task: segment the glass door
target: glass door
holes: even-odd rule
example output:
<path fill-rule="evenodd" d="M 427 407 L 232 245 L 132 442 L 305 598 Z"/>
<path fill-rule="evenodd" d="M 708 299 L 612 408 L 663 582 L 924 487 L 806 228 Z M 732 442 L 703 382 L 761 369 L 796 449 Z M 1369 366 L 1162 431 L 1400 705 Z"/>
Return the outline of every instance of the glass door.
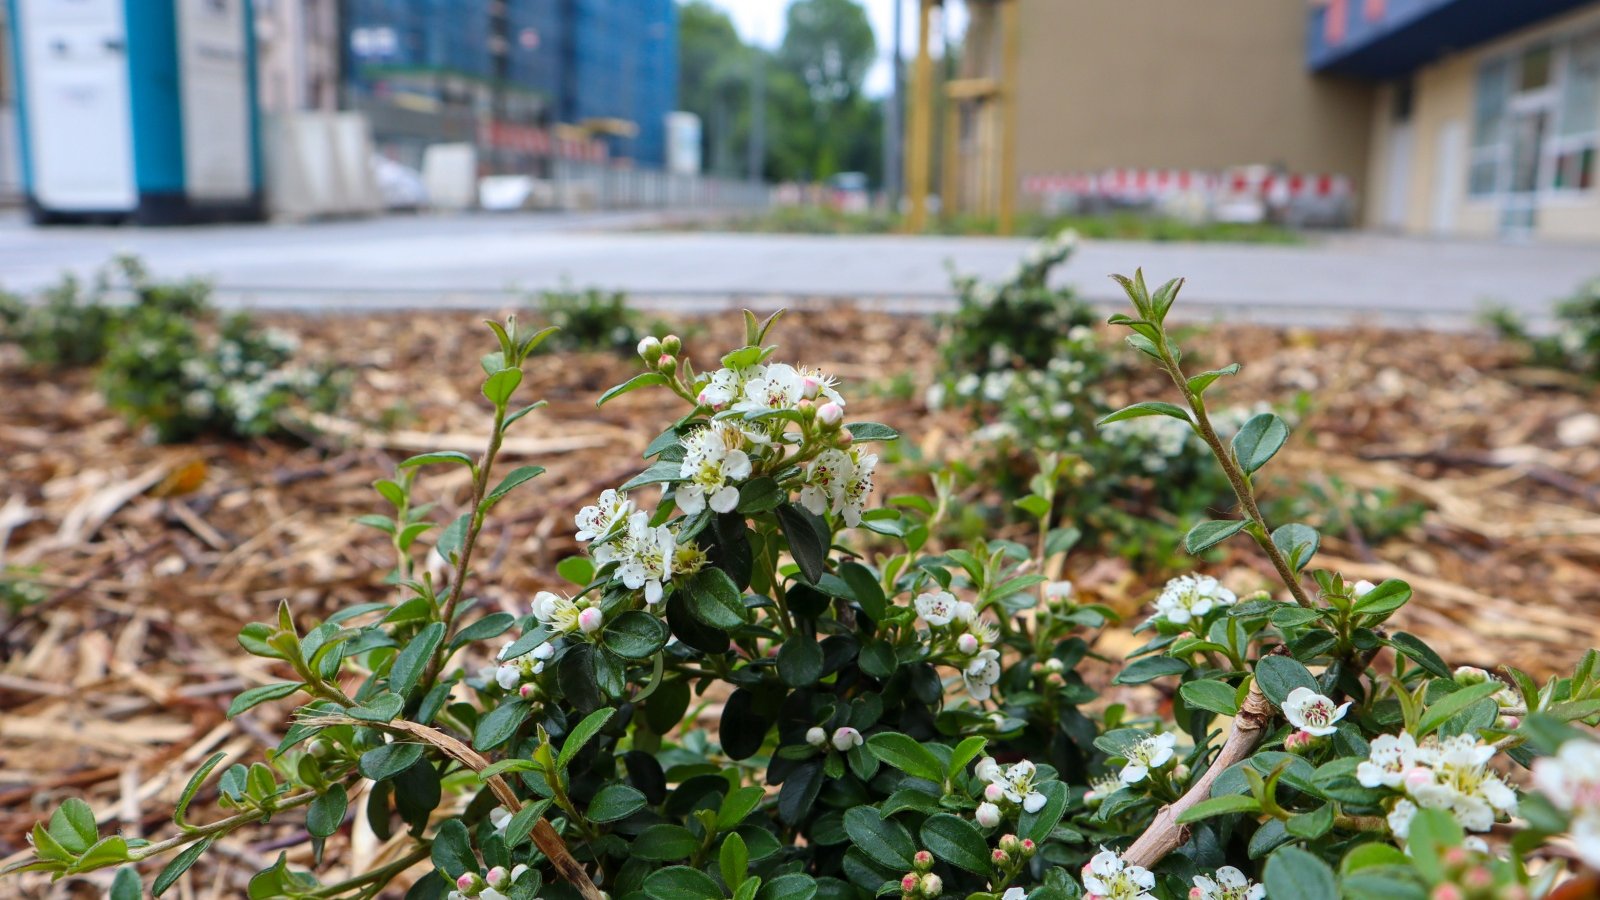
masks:
<path fill-rule="evenodd" d="M 1510 162 L 1510 174 L 1501 214 L 1501 233 L 1507 236 L 1517 237 L 1531 235 L 1536 224 L 1538 191 L 1541 180 L 1544 141 L 1548 130 L 1550 117 L 1549 111 L 1543 105 L 1514 110 L 1509 118 Z"/>

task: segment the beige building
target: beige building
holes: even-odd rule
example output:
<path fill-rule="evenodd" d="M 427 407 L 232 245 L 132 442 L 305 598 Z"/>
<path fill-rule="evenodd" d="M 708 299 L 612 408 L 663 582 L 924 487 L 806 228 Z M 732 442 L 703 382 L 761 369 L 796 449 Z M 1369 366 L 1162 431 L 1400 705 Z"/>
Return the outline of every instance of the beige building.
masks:
<path fill-rule="evenodd" d="M 338 0 L 254 0 L 259 103 L 262 112 L 269 114 L 299 111 L 335 111 L 339 103 L 339 35 Z"/>
<path fill-rule="evenodd" d="M 978 86 L 950 122 L 944 141 L 955 150 L 942 184 L 955 209 L 992 213 L 1003 177 L 1004 92 L 1005 70 L 1003 3 L 1015 3 L 1015 177 L 1025 206 L 1086 197 L 1118 202 L 1156 202 L 1181 186 L 1215 204 L 1229 191 L 1257 191 L 1271 213 L 1285 210 L 1284 199 L 1332 191 L 1346 195 L 1354 224 L 1419 234 L 1600 240 L 1600 190 L 1596 186 L 1600 135 L 1600 0 L 1038 0 L 964 0 L 972 15 L 958 84 Z"/>

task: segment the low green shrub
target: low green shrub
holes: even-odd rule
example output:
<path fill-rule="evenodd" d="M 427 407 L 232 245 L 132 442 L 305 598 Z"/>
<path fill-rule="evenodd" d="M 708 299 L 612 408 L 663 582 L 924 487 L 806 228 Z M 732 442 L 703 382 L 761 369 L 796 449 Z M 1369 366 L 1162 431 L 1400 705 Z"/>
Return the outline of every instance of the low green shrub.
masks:
<path fill-rule="evenodd" d="M 625 292 L 608 292 L 593 287 L 582 290 L 567 288 L 542 292 L 538 301 L 539 312 L 549 323 L 559 329 L 551 341 L 551 348 L 576 351 L 606 350 L 621 353 L 632 353 L 639 338 L 639 315 L 627 306 Z"/>
<path fill-rule="evenodd" d="M 1534 365 L 1571 371 L 1592 378 L 1600 379 L 1600 277 L 1583 283 L 1573 294 L 1557 303 L 1555 308 L 1556 326 L 1553 334 L 1535 335 L 1528 330 L 1522 318 L 1507 309 L 1490 309 L 1485 314 L 1486 323 L 1504 337 L 1521 343 L 1528 347 Z"/>

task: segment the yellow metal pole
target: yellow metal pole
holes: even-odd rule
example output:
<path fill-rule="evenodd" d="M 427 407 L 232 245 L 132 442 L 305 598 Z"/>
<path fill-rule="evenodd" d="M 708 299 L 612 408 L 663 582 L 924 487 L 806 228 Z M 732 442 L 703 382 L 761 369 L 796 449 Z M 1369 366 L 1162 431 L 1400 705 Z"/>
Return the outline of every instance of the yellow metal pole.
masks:
<path fill-rule="evenodd" d="M 1021 0 L 1001 0 L 1002 48 L 1000 166 L 998 232 L 1003 235 L 1013 234 L 1018 180 L 1016 170 L 1017 86 L 1019 20 L 1018 5 Z"/>
<path fill-rule="evenodd" d="M 905 230 L 916 234 L 926 228 L 932 133 L 931 111 L 932 79 L 932 64 L 930 43 L 930 29 L 932 9 L 936 0 L 919 0 L 918 48 L 913 77 L 913 100 L 909 118 L 909 137 L 906 145 L 907 161 L 907 185 L 909 197 L 909 212 Z"/>
<path fill-rule="evenodd" d="M 960 148 L 960 124 L 962 101 L 953 96 L 946 95 L 944 107 L 945 127 L 941 149 L 943 170 L 940 196 L 941 200 L 941 218 L 950 222 L 959 211 L 958 187 Z"/>

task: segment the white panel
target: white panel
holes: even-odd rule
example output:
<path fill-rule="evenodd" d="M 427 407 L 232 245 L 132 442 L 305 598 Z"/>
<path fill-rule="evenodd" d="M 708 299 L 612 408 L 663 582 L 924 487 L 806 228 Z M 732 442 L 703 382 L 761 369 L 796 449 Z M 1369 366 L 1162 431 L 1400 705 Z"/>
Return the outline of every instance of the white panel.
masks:
<path fill-rule="evenodd" d="M 250 122 L 248 70 L 242 0 L 178 0 L 178 29 L 185 179 L 187 194 L 195 200 L 244 200 L 251 192 Z"/>
<path fill-rule="evenodd" d="M 19 0 L 18 8 L 33 195 L 44 208 L 54 211 L 131 211 L 136 204 L 125 22 L 121 0 Z"/>

